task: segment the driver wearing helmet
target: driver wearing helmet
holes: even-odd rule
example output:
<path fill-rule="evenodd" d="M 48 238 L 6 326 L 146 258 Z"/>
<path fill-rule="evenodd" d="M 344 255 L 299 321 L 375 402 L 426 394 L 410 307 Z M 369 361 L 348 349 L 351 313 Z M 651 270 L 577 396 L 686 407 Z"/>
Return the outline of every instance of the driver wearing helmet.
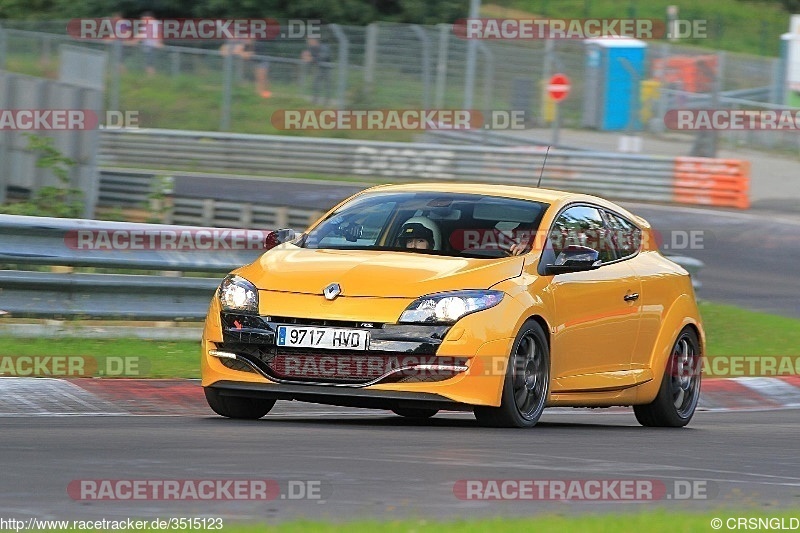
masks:
<path fill-rule="evenodd" d="M 440 250 L 440 232 L 436 224 L 431 220 L 426 217 L 412 217 L 402 225 L 398 239 L 398 244 L 402 247 L 410 249 L 417 249 Z"/>

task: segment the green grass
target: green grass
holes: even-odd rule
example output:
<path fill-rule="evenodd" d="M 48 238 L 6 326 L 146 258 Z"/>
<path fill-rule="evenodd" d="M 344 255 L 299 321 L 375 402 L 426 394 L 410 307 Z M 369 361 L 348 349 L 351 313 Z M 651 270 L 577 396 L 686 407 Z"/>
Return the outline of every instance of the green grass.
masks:
<path fill-rule="evenodd" d="M 133 339 L 26 339 L 0 336 L 0 356 L 57 356 L 134 357 L 140 373 L 136 377 L 167 378 L 199 378 L 199 339 L 195 341 L 152 341 Z M 701 303 L 700 308 L 707 336 L 707 356 L 755 355 L 800 355 L 800 320 L 746 310 L 732 306 L 707 303 Z M 99 368 L 103 368 L 103 361 L 98 361 Z"/>
<path fill-rule="evenodd" d="M 57 339 L 0 337 L 0 357 L 7 356 L 19 357 L 24 356 L 78 356 L 92 358 L 95 362 L 86 362 L 85 369 L 104 368 L 116 369 L 119 361 L 106 363 L 107 358 L 123 358 L 128 364 L 133 363 L 134 372 L 120 377 L 173 378 L 199 378 L 200 338 L 196 341 L 162 341 L 131 339 L 95 339 L 63 338 Z"/>
<path fill-rule="evenodd" d="M 745 518 L 784 519 L 784 527 L 790 527 L 792 518 L 797 519 L 799 513 L 785 510 L 766 513 L 761 511 L 732 510 L 728 509 L 702 513 L 668 512 L 664 510 L 623 514 L 566 516 L 548 515 L 532 518 L 517 518 L 513 519 L 495 518 L 453 521 L 449 522 L 419 519 L 396 521 L 364 521 L 340 523 L 332 523 L 300 520 L 274 525 L 247 525 L 224 523 L 224 533 L 307 533 L 347 533 L 374 532 L 397 533 L 491 533 L 535 531 L 539 533 L 583 532 L 600 533 L 643 531 L 650 533 L 682 533 L 715 531 L 710 525 L 712 519 L 719 518 L 724 522 L 731 518 Z M 731 531 L 723 525 L 722 531 Z M 776 521 L 778 528 L 782 523 Z"/>
<path fill-rule="evenodd" d="M 746 355 L 800 355 L 800 320 L 776 315 L 751 311 L 732 306 L 702 302 L 699 306 L 707 336 L 707 354 L 713 356 Z"/>
<path fill-rule="evenodd" d="M 218 131 L 220 127 L 222 87 L 214 75 L 204 76 L 183 75 L 175 77 L 158 73 L 151 79 L 136 72 L 130 72 L 122 75 L 121 82 L 120 107 L 127 110 L 140 110 L 139 121 L 141 127 L 183 129 L 201 131 Z M 411 141 L 417 133 L 412 131 L 324 130 L 280 130 L 272 124 L 271 117 L 277 110 L 323 108 L 313 105 L 298 93 L 298 87 L 290 85 L 273 85 L 273 97 L 266 100 L 255 94 L 253 82 L 244 82 L 234 88 L 232 95 L 231 120 L 231 130 L 238 133 L 271 134 L 311 137 L 329 137 L 351 139 L 378 139 L 388 141 Z"/>

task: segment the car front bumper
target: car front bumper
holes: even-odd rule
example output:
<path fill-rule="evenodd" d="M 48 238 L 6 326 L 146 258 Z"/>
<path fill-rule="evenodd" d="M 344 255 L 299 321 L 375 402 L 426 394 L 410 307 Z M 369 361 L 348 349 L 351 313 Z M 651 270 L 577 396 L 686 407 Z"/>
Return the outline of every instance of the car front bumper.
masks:
<path fill-rule="evenodd" d="M 336 319 L 313 317 L 288 317 L 275 314 L 245 317 L 221 312 L 216 299 L 212 301 L 206 321 L 202 349 L 202 384 L 230 395 L 292 399 L 342 405 L 391 408 L 401 401 L 403 406 L 448 405 L 452 408 L 467 405 L 499 405 L 508 357 L 522 307 L 512 298 L 507 297 L 495 307 L 463 317 L 454 326 L 405 325 L 388 322 L 367 322 L 386 315 L 369 309 L 371 305 L 381 306 L 380 299 L 374 299 L 356 315 L 345 316 L 332 314 Z M 276 327 L 285 324 L 309 324 L 324 327 L 370 327 L 371 342 L 368 350 L 357 352 L 338 350 L 296 350 L 279 348 L 275 344 Z M 346 376 L 348 369 L 360 369 L 356 376 Z M 294 372 L 286 373 L 292 363 Z M 402 303 L 403 309 L 411 301 Z"/>

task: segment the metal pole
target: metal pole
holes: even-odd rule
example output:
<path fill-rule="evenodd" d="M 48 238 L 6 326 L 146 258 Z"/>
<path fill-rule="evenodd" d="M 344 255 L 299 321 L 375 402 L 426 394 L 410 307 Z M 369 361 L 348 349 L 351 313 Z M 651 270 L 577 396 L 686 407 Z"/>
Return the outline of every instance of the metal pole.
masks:
<path fill-rule="evenodd" d="M 426 110 L 430 105 L 431 66 L 430 55 L 430 41 L 424 29 L 418 25 L 412 25 L 411 27 L 412 31 L 416 34 L 421 44 L 422 52 L 422 56 L 421 73 L 423 85 L 422 106 Z"/>
<path fill-rule="evenodd" d="M 109 98 L 109 109 L 114 110 L 120 110 L 120 79 L 122 68 L 122 43 L 119 39 L 115 39 L 112 44 L 111 65 L 110 93 Z"/>
<path fill-rule="evenodd" d="M 378 40 L 378 34 L 379 28 L 378 24 L 373 22 L 367 26 L 366 33 L 364 68 L 364 81 L 366 92 L 371 94 L 374 84 L 374 74 L 377 54 Z"/>
<path fill-rule="evenodd" d="M 473 104 L 474 85 L 476 56 L 477 52 L 477 41 L 474 39 L 469 39 L 467 43 L 467 59 L 465 75 L 464 97 L 463 106 L 464 109 L 471 109 Z M 470 0 L 470 7 L 469 18 L 474 19 L 479 17 L 481 0 Z"/>
<path fill-rule="evenodd" d="M 12 130 L 0 129 L 0 204 L 4 204 L 6 200 L 8 178 L 10 174 L 11 162 L 9 158 Z M 10 108 L 11 102 L 11 93 L 12 77 L 7 73 L 0 70 L 0 109 L 6 109 Z M 0 37 L 4 33 L 0 31 Z"/>
<path fill-rule="evenodd" d="M 550 146 L 557 147 L 559 143 L 560 137 L 560 102 L 556 101 L 554 104 L 554 118 L 552 126 L 552 134 Z"/>
<path fill-rule="evenodd" d="M 338 102 L 337 106 L 341 108 L 345 105 L 346 98 L 347 80 L 348 73 L 349 43 L 344 32 L 338 24 L 331 24 L 329 27 L 333 32 L 338 42 L 339 47 L 338 52 L 338 86 L 337 90 L 338 96 Z"/>
<path fill-rule="evenodd" d="M 449 37 L 452 30 L 452 25 L 446 24 L 439 24 L 439 45 L 437 59 L 437 67 L 435 97 L 435 107 L 440 110 L 444 105 L 447 71 Z"/>
<path fill-rule="evenodd" d="M 711 105 L 712 109 L 718 109 L 720 105 L 720 94 L 723 89 L 723 79 L 726 55 L 725 52 L 718 52 L 718 73 L 715 80 Z M 719 137 L 718 131 L 712 130 L 710 138 L 710 153 L 709 157 L 717 157 Z"/>
<path fill-rule="evenodd" d="M 225 54 L 223 57 L 223 81 L 222 102 L 220 124 L 220 131 L 230 131 L 231 119 L 232 82 L 233 70 L 233 54 Z"/>
<path fill-rule="evenodd" d="M 541 115 L 541 122 L 542 126 L 546 125 L 545 117 L 546 103 L 546 92 L 545 85 L 553 73 L 555 39 L 544 39 L 544 54 L 542 54 L 542 77 L 538 84 L 539 92 L 534 92 L 539 96 L 537 106 Z M 536 85 L 533 90 L 536 91 Z M 553 121 L 555 123 L 555 116 Z"/>
<path fill-rule="evenodd" d="M 77 178 L 78 187 L 84 191 L 84 218 L 94 218 L 98 200 L 99 190 L 99 172 L 97 166 L 97 155 L 101 130 L 95 129 L 94 130 L 84 131 L 74 136 L 77 147 L 73 158 L 79 162 L 74 170 L 78 173 Z M 81 89 L 79 95 L 83 109 L 102 109 L 104 98 L 103 91 L 94 89 Z"/>
<path fill-rule="evenodd" d="M 174 50 L 170 52 L 171 66 L 171 76 L 176 77 L 180 75 L 181 63 L 181 54 L 178 50 Z"/>
<path fill-rule="evenodd" d="M 776 58 L 772 60 L 771 81 L 768 102 L 774 104 L 782 104 L 782 95 L 781 88 L 783 84 L 781 83 L 782 79 L 782 58 Z"/>
<path fill-rule="evenodd" d="M 485 64 L 484 85 L 483 89 L 484 93 L 483 98 L 484 102 L 483 105 L 484 111 L 489 112 L 493 107 L 492 99 L 493 95 L 494 71 L 494 55 L 486 44 L 486 43 L 481 42 L 479 48 L 485 58 Z"/>
<path fill-rule="evenodd" d="M 48 180 L 52 176 L 55 181 L 55 175 L 49 172 L 47 168 L 37 166 L 37 162 L 41 153 L 31 152 L 29 161 L 32 172 L 30 182 L 29 180 L 31 198 L 40 189 L 45 186 L 55 185 L 60 187 L 61 184 L 57 181 L 52 182 Z M 46 109 L 49 101 L 48 86 L 52 83 L 45 79 L 38 78 L 34 78 L 32 94 L 36 109 Z M 50 137 L 58 148 L 69 157 L 75 159 L 76 152 L 74 141 L 75 135 L 66 135 L 61 132 L 53 132 L 48 135 L 44 133 L 42 136 Z M 80 102 L 73 97 L 70 101 L 70 105 L 72 109 L 81 109 Z M 71 139 L 69 148 L 64 149 L 59 143 L 59 139 Z M 70 186 L 73 184 L 72 177 L 74 175 L 74 167 L 71 167 L 68 171 L 70 175 Z M 69 90 L 71 94 L 79 89 L 73 86 Z M 30 143 L 30 138 L 26 140 Z"/>
<path fill-rule="evenodd" d="M 7 34 L 4 28 L 0 24 L 0 69 L 6 69 L 7 45 Z"/>

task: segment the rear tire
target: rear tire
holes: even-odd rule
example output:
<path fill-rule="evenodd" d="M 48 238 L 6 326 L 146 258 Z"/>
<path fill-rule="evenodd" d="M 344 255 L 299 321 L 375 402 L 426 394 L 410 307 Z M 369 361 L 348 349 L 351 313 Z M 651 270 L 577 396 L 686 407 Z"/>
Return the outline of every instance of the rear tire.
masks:
<path fill-rule="evenodd" d="M 260 419 L 270 411 L 277 400 L 262 399 L 234 396 L 229 396 L 221 395 L 218 390 L 210 387 L 204 387 L 205 396 L 209 405 L 214 412 L 221 416 L 234 419 L 244 419 L 251 420 Z"/>
<path fill-rule="evenodd" d="M 642 425 L 648 427 L 682 427 L 687 425 L 693 416 L 699 399 L 701 379 L 701 355 L 698 337 L 694 330 L 686 327 L 679 335 L 674 345 L 667 363 L 661 385 L 655 399 L 650 404 L 634 406 L 634 413 L 638 422 Z"/>
<path fill-rule="evenodd" d="M 501 405 L 497 407 L 476 406 L 474 409 L 475 417 L 481 425 L 492 427 L 526 428 L 535 426 L 544 410 L 549 392 L 550 368 L 550 357 L 547 337 L 542 327 L 534 319 L 524 323 L 514 342 L 508 364 L 501 399 Z"/>
<path fill-rule="evenodd" d="M 439 409 L 411 408 L 396 408 L 391 411 L 400 416 L 408 418 L 423 419 L 431 418 L 438 413 Z"/>

